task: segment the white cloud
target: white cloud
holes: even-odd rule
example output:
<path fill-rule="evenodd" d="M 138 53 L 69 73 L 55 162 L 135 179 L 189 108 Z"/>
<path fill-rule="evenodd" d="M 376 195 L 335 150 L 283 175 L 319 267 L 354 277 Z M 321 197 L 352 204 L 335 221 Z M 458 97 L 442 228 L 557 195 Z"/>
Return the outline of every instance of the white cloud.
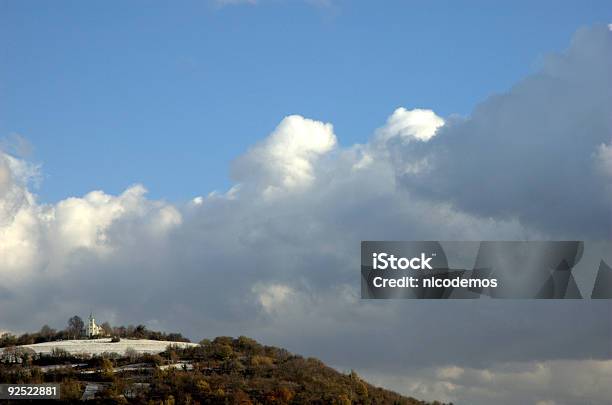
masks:
<path fill-rule="evenodd" d="M 192 204 L 197 206 L 202 205 L 204 201 L 204 197 L 200 196 L 196 196 L 198 197 L 193 198 L 191 202 Z"/>
<path fill-rule="evenodd" d="M 285 118 L 267 138 L 236 161 L 234 165 L 234 175 L 237 180 L 247 183 L 255 183 L 261 185 L 267 193 L 273 193 L 279 190 L 293 190 L 302 188 L 311 184 L 314 179 L 314 171 L 313 166 L 320 157 L 333 149 L 336 145 L 337 141 L 331 124 L 305 118 L 298 115 L 293 115 Z"/>
<path fill-rule="evenodd" d="M 268 285 L 258 284 L 252 288 L 252 292 L 256 294 L 259 303 L 267 313 L 272 313 L 282 308 L 287 302 L 295 293 L 292 288 L 286 285 L 278 284 L 272 284 Z"/>
<path fill-rule="evenodd" d="M 38 219 L 41 214 L 42 209 L 36 205 L 34 197 L 27 188 L 28 184 L 38 173 L 37 168 L 21 160 L 0 151 L 0 276 L 5 277 L 5 280 L 22 279 L 38 264 L 36 253 L 39 247 L 39 225 Z"/>
<path fill-rule="evenodd" d="M 438 369 L 436 373 L 437 377 L 440 379 L 452 380 L 460 378 L 463 374 L 464 373 L 464 369 L 460 367 L 454 366 L 449 366 L 447 367 L 443 367 Z"/>
<path fill-rule="evenodd" d="M 12 181 L 11 176 L 11 171 L 5 158 L 1 158 L 0 161 L 0 191 L 3 195 L 9 187 Z"/>
<path fill-rule="evenodd" d="M 181 215 L 175 207 L 161 202 L 149 201 L 145 198 L 146 190 L 140 184 L 129 188 L 120 196 L 112 196 L 100 191 L 93 191 L 81 198 L 69 198 L 61 201 L 54 205 L 38 205 L 35 197 L 27 188 L 28 180 L 37 173 L 36 169 L 25 162 L 5 154 L 1 154 L 0 159 L 4 160 L 4 170 L 0 165 L 0 172 L 4 172 L 4 194 L 0 201 L 0 275 L 6 277 L 6 283 L 27 282 L 41 274 L 57 275 L 69 271 L 65 264 L 72 254 L 82 249 L 99 254 L 108 254 L 113 250 L 115 243 L 112 229 L 114 225 L 131 221 L 140 222 L 149 237 L 158 237 L 181 223 Z"/>
<path fill-rule="evenodd" d="M 424 109 L 418 109 L 408 110 L 401 107 L 396 109 L 388 119 L 386 125 L 377 130 L 377 136 L 382 140 L 387 140 L 394 137 L 399 137 L 403 139 L 414 139 L 422 141 L 427 141 L 435 135 L 438 129 L 444 125 L 444 120 L 432 111 Z"/>
<path fill-rule="evenodd" d="M 612 145 L 600 144 L 596 152 L 596 162 L 599 169 L 604 175 L 612 177 Z"/>

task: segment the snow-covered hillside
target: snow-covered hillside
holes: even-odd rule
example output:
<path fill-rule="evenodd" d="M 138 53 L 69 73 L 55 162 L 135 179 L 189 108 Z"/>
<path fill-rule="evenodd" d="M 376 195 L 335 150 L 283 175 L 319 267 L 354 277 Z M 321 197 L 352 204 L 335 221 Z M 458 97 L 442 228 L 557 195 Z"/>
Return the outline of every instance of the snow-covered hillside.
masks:
<path fill-rule="evenodd" d="M 102 339 L 80 340 L 68 340 L 40 343 L 20 346 L 20 347 L 29 348 L 40 354 L 47 354 L 51 353 L 53 349 L 57 348 L 65 350 L 71 354 L 86 353 L 94 355 L 106 352 L 113 352 L 123 354 L 129 347 L 140 353 L 146 353 L 155 354 L 163 352 L 169 345 L 176 345 L 182 347 L 195 346 L 199 345 L 195 343 L 190 343 L 141 339 L 123 339 L 119 342 L 111 343 L 111 338 L 104 338 Z"/>

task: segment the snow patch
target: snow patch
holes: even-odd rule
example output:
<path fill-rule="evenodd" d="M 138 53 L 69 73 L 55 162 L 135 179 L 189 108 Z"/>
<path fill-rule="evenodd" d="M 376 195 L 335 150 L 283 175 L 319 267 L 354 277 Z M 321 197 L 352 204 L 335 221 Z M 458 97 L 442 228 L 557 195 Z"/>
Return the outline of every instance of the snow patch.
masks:
<path fill-rule="evenodd" d="M 34 350 L 37 354 L 51 354 L 53 349 L 62 349 L 71 354 L 84 354 L 99 355 L 106 352 L 113 352 L 124 355 L 127 349 L 133 349 L 139 353 L 157 354 L 163 352 L 170 345 L 178 346 L 182 348 L 198 346 L 197 343 L 178 342 L 168 341 L 160 341 L 144 339 L 123 339 L 119 342 L 111 343 L 111 338 L 101 338 L 103 339 L 80 340 L 68 340 L 48 342 L 19 346 Z"/>

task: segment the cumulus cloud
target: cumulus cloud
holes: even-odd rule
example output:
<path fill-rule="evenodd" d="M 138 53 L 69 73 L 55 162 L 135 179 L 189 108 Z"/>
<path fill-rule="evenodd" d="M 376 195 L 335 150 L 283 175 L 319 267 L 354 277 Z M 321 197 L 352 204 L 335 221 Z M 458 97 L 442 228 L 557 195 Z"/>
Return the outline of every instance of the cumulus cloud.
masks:
<path fill-rule="evenodd" d="M 181 215 L 175 207 L 165 203 L 146 200 L 144 187 L 137 185 L 129 188 L 120 196 L 112 196 L 99 191 L 93 191 L 81 198 L 68 198 L 54 205 L 39 204 L 27 186 L 38 171 L 37 167 L 0 151 L 0 171 L 3 184 L 0 202 L 0 272 L 6 287 L 18 282 L 31 282 L 33 278 L 41 276 L 58 276 L 71 270 L 68 264 L 75 254 L 85 251 L 94 254 L 109 254 L 126 236 L 119 236 L 114 227 L 128 227 L 130 223 L 146 234 L 148 239 L 162 236 L 168 229 L 181 223 Z"/>
<path fill-rule="evenodd" d="M 231 168 L 236 185 L 226 192 L 203 193 L 184 205 L 148 199 L 144 188 L 136 184 L 117 196 L 97 191 L 51 204 L 39 203 L 29 184 L 40 169 L 8 153 L 0 153 L 0 309 L 0 329 L 33 330 L 46 323 L 60 328 L 69 316 L 94 310 L 98 318 L 116 323 L 148 322 L 162 329 L 178 330 L 194 338 L 221 335 L 247 335 L 341 366 L 385 375 L 382 385 L 393 385 L 391 375 L 408 375 L 416 385 L 415 395 L 443 394 L 455 398 L 477 398 L 469 403 L 489 403 L 485 394 L 469 393 L 470 386 L 485 393 L 499 378 L 510 387 L 500 363 L 542 364 L 545 370 L 560 361 L 609 361 L 610 305 L 604 301 L 575 301 L 551 302 L 476 300 L 448 302 L 360 301 L 359 296 L 359 245 L 361 240 L 502 240 L 608 236 L 600 223 L 610 216 L 604 184 L 609 156 L 609 95 L 604 89 L 610 31 L 598 28 L 579 33 L 567 53 L 550 58 L 542 70 L 506 93 L 487 100 L 467 119 L 443 119 L 430 110 L 397 108 L 366 144 L 340 147 L 331 124 L 294 115 L 284 118 L 268 136 L 236 159 Z M 563 385 L 541 378 L 538 369 L 529 375 L 541 385 L 525 398 L 541 401 L 557 401 L 559 397 L 543 395 Z M 593 368 L 589 375 L 607 378 L 608 368 Z"/>
<path fill-rule="evenodd" d="M 286 285 L 278 284 L 272 284 L 268 285 L 262 284 L 258 284 L 253 287 L 252 292 L 256 295 L 257 299 L 263 308 L 267 313 L 272 313 L 276 311 L 286 304 L 289 299 L 295 294 L 292 288 Z"/>
<path fill-rule="evenodd" d="M 320 157 L 333 149 L 337 141 L 331 124 L 313 120 L 297 115 L 285 117 L 276 128 L 265 140 L 238 159 L 234 164 L 234 177 L 239 181 L 258 184 L 264 188 L 264 192 L 270 194 L 282 189 L 296 189 L 305 187 L 311 184 L 314 179 L 313 166 Z"/>
<path fill-rule="evenodd" d="M 36 253 L 39 242 L 39 224 L 37 220 L 42 210 L 35 203 L 34 197 L 27 188 L 30 181 L 37 173 L 37 169 L 24 161 L 7 154 L 0 152 L 0 242 L 0 262 L 0 276 L 7 280 L 24 278 L 28 271 L 32 271 L 37 266 Z"/>
<path fill-rule="evenodd" d="M 408 110 L 402 107 L 394 111 L 392 115 L 388 118 L 386 125 L 380 128 L 377 132 L 377 136 L 384 140 L 399 136 L 404 139 L 413 139 L 423 141 L 427 141 L 433 137 L 438 129 L 444 125 L 444 120 L 438 116 L 432 110 L 420 109 Z"/>

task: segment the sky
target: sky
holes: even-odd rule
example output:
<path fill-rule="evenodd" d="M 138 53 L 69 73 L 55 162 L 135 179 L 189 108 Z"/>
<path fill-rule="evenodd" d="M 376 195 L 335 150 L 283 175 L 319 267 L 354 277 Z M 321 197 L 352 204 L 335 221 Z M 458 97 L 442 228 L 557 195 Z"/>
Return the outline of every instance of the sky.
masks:
<path fill-rule="evenodd" d="M 608 301 L 582 300 L 552 301 L 509 300 L 371 301 L 359 299 L 359 249 L 361 240 L 611 240 L 612 207 L 612 41 L 607 3 L 509 3 L 408 2 L 262 1 L 254 2 L 134 3 L 54 3 L 2 2 L 0 44 L 0 162 L 0 330 L 33 331 L 45 323 L 61 329 L 71 315 L 95 313 L 98 320 L 180 332 L 195 340 L 222 335 L 246 335 L 323 361 L 341 370 L 353 369 L 372 382 L 418 398 L 466 404 L 607 405 L 612 395 L 612 309 Z"/>
<path fill-rule="evenodd" d="M 145 183 L 153 197 L 182 202 L 199 193 L 226 189 L 233 184 L 227 169 L 236 156 L 274 128 L 280 118 L 293 113 L 334 123 L 341 145 L 364 142 L 394 108 L 433 108 L 442 115 L 468 115 L 478 103 L 491 94 L 503 91 L 537 67 L 547 52 L 564 50 L 576 28 L 610 21 L 610 1 L 552 1 L 489 2 L 485 1 L 386 1 L 379 4 L 362 1 L 298 1 L 218 2 L 201 0 L 178 2 L 88 2 L 66 1 L 35 5 L 31 2 L 0 1 L 0 112 L 0 135 L 21 134 L 31 142 L 30 159 L 44 166 L 44 179 L 36 191 L 41 201 L 52 202 L 98 189 L 116 194 L 133 183 Z"/>

